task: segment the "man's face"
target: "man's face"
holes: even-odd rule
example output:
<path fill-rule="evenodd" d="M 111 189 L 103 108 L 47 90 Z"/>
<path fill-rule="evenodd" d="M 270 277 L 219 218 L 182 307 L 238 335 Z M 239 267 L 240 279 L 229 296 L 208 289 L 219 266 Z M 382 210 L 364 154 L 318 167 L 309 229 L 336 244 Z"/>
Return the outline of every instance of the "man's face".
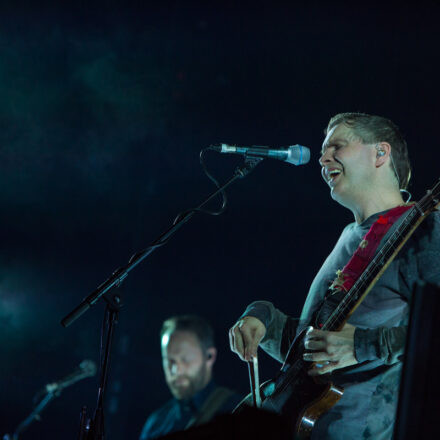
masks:
<path fill-rule="evenodd" d="M 194 333 L 187 331 L 174 331 L 176 332 L 164 334 L 161 342 L 163 366 L 166 380 L 171 392 L 175 398 L 180 400 L 190 398 L 197 392 L 204 388 L 210 380 L 213 361 L 212 356 L 208 359 L 206 355 L 203 351 L 199 341 Z"/>
<path fill-rule="evenodd" d="M 344 124 L 339 124 L 331 129 L 328 133 L 324 141 L 320 160 L 322 176 L 331 189 L 332 198 L 344 205 L 362 197 L 374 183 L 374 176 L 376 156 L 377 152 L 373 145 L 367 144 L 363 144 L 362 141 L 354 136 L 351 129 Z"/>

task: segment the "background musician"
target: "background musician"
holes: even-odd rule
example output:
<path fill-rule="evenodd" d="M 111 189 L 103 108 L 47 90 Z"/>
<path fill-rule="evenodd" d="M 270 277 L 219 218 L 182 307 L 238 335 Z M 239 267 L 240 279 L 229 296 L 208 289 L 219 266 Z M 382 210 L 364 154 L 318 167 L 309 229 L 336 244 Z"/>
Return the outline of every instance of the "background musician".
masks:
<path fill-rule="evenodd" d="M 232 391 L 226 388 L 217 386 L 213 379 L 213 368 L 217 355 L 217 350 L 214 343 L 214 334 L 211 325 L 204 319 L 198 316 L 184 315 L 167 319 L 163 324 L 160 334 L 162 359 L 166 382 L 173 396 L 167 403 L 149 416 L 143 428 L 140 438 L 142 440 L 159 437 L 168 433 L 181 430 L 207 422 L 217 414 L 231 412 L 239 402 L 240 397 Z"/>

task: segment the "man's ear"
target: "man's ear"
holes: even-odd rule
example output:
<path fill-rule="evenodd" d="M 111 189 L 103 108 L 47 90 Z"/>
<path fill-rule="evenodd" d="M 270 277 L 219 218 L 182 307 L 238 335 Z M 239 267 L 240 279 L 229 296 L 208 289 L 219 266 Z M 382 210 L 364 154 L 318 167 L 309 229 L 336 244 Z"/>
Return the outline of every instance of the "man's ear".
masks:
<path fill-rule="evenodd" d="M 212 367 L 214 364 L 216 360 L 217 356 L 217 350 L 215 347 L 211 347 L 206 350 L 206 361 L 208 365 Z"/>
<path fill-rule="evenodd" d="M 376 147 L 376 168 L 378 168 L 385 164 L 390 158 L 391 152 L 391 146 L 389 143 L 385 142 L 381 142 L 376 144 L 375 149 Z"/>

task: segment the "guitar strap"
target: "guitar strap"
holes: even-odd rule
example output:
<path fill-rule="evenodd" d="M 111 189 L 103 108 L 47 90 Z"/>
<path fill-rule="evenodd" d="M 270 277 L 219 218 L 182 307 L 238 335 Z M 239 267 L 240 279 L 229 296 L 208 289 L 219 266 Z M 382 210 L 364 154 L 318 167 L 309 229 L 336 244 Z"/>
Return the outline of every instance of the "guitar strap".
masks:
<path fill-rule="evenodd" d="M 353 255 L 343 269 L 336 272 L 337 276 L 331 285 L 321 306 L 315 315 L 314 321 L 316 327 L 321 328 L 335 308 L 339 304 L 346 292 L 348 292 L 362 274 L 372 260 L 382 240 L 393 225 L 402 215 L 412 207 L 412 205 L 397 206 L 378 218 L 373 224 L 367 233 L 363 238 Z"/>

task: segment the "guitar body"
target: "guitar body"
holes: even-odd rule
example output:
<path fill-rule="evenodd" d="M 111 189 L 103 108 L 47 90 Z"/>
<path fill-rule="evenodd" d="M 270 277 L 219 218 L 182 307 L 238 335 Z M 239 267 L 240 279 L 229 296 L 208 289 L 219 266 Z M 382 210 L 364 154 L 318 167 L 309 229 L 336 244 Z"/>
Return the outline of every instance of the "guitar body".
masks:
<path fill-rule="evenodd" d="M 283 415 L 291 422 L 292 438 L 304 440 L 310 438 L 312 430 L 319 417 L 330 409 L 342 396 L 343 390 L 334 386 L 331 382 L 326 382 L 306 374 L 312 363 L 303 361 L 305 330 L 296 339 L 290 349 L 283 367 L 275 378 L 262 384 L 260 388 L 263 409 Z M 233 411 L 238 413 L 243 406 L 252 404 L 252 397 L 250 393 Z"/>

